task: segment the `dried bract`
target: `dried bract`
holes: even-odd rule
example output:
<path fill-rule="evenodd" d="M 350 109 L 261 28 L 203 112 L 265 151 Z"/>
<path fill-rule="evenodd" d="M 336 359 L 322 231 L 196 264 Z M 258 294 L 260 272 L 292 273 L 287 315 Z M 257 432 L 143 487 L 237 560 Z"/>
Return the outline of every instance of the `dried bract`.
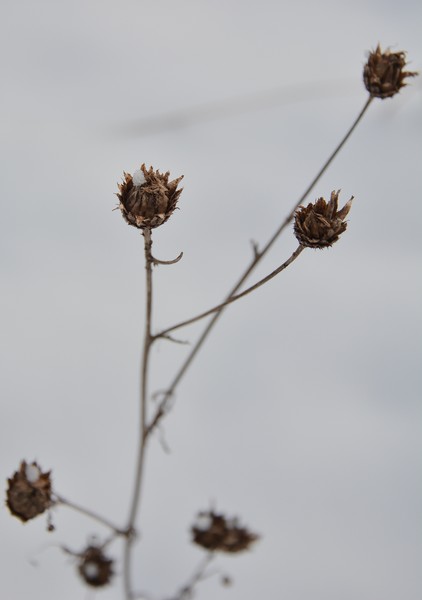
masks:
<path fill-rule="evenodd" d="M 84 552 L 80 556 L 80 561 L 78 566 L 78 570 L 81 576 L 88 585 L 95 587 L 107 586 L 113 574 L 112 566 L 114 561 L 106 557 L 101 549 L 95 546 L 88 546 Z"/>
<path fill-rule="evenodd" d="M 406 77 L 413 77 L 417 75 L 417 72 L 404 71 L 406 64 L 406 53 L 402 51 L 394 53 L 389 50 L 382 52 L 379 43 L 376 50 L 370 53 L 363 72 L 363 79 L 366 88 L 372 97 L 385 98 L 391 97 L 400 91 L 401 88 L 407 85 L 404 81 Z"/>
<path fill-rule="evenodd" d="M 6 504 L 13 515 L 25 522 L 41 514 L 51 506 L 51 485 L 50 472 L 42 473 L 40 468 L 36 462 L 29 464 L 22 460 L 19 470 L 8 480 L 7 498 Z"/>
<path fill-rule="evenodd" d="M 323 198 L 319 198 L 315 203 L 310 203 L 305 207 L 301 206 L 295 211 L 294 232 L 300 244 L 305 247 L 318 248 L 323 248 L 331 246 L 338 240 L 340 235 L 346 230 L 347 224 L 344 220 L 349 212 L 352 203 L 353 197 L 349 200 L 341 210 L 337 211 L 338 203 L 338 198 L 340 190 L 331 192 L 331 197 L 328 203 Z"/>
<path fill-rule="evenodd" d="M 244 527 L 239 526 L 237 518 L 230 519 L 221 514 L 218 514 L 213 511 L 206 511 L 198 514 L 196 523 L 192 526 L 191 530 L 193 538 L 193 542 L 210 551 L 219 551 L 231 553 L 240 552 L 249 548 L 252 543 L 259 539 L 259 536 L 249 531 Z"/>
<path fill-rule="evenodd" d="M 176 189 L 183 176 L 169 182 L 170 172 L 163 174 L 154 170 L 152 166 L 148 171 L 143 163 L 139 170 L 135 172 L 133 176 L 128 173 L 124 173 L 123 183 L 118 185 L 119 191 L 117 195 L 120 201 L 119 207 L 125 220 L 129 224 L 141 229 L 158 227 L 168 220 L 174 211 L 182 189 Z"/>

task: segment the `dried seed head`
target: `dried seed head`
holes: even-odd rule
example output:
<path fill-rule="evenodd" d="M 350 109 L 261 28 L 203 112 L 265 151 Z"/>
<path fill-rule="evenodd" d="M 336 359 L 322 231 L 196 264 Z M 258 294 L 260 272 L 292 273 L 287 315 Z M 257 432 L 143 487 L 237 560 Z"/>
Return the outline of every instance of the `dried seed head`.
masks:
<path fill-rule="evenodd" d="M 363 72 L 363 79 L 366 88 L 372 97 L 385 98 L 391 97 L 400 91 L 401 88 L 407 85 L 404 81 L 406 77 L 413 77 L 417 75 L 417 72 L 404 71 L 406 64 L 406 53 L 402 51 L 393 54 L 389 49 L 382 53 L 379 43 L 376 50 L 370 53 Z"/>
<path fill-rule="evenodd" d="M 218 514 L 213 511 L 199 512 L 197 518 L 197 522 L 192 526 L 191 530 L 193 538 L 193 542 L 210 551 L 219 551 L 231 553 L 239 552 L 248 549 L 253 542 L 259 539 L 259 536 L 249 531 L 245 527 L 240 527 L 236 518 L 228 519 L 224 515 Z"/>
<path fill-rule="evenodd" d="M 22 460 L 19 470 L 8 480 L 7 498 L 6 504 L 13 515 L 25 522 L 41 514 L 51 506 L 51 485 L 50 472 L 42 473 L 40 468 L 36 462 L 29 464 Z"/>
<path fill-rule="evenodd" d="M 100 587 L 108 584 L 113 574 L 113 568 L 112 570 L 113 561 L 105 556 L 100 548 L 93 546 L 88 546 L 84 552 L 80 556 L 80 561 L 78 566 L 78 570 L 81 576 L 88 585 L 95 587 Z"/>
<path fill-rule="evenodd" d="M 331 197 L 328 203 L 323 198 L 319 198 L 315 203 L 309 203 L 307 207 L 300 206 L 295 212 L 294 232 L 299 242 L 302 246 L 314 248 L 323 248 L 331 246 L 347 228 L 347 224 L 344 220 L 349 212 L 352 203 L 353 197 L 349 200 L 341 210 L 337 211 L 339 190 L 331 192 Z"/>
<path fill-rule="evenodd" d="M 138 228 L 155 228 L 166 222 L 175 209 L 177 202 L 182 190 L 177 187 L 183 176 L 169 182 L 169 171 L 164 174 L 154 170 L 152 166 L 148 171 L 143 163 L 140 168 L 132 175 L 124 173 L 123 183 L 118 185 L 119 191 L 117 195 L 120 201 L 119 207 L 126 222 Z"/>

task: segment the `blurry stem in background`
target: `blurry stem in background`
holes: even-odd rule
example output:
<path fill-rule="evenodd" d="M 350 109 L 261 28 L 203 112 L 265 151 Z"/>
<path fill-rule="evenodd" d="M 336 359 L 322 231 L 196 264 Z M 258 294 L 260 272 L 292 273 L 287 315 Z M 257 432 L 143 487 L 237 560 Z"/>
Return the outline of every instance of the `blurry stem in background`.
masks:
<path fill-rule="evenodd" d="M 215 552 L 210 551 L 205 557 L 198 566 L 186 584 L 177 592 L 175 596 L 172 597 L 168 600 L 186 600 L 193 597 L 195 586 L 201 581 L 218 573 L 219 572 L 210 573 L 206 574 L 206 570 L 211 562 L 215 557 Z"/>
<path fill-rule="evenodd" d="M 172 397 L 177 386 L 183 377 L 191 363 L 202 346 L 216 322 L 222 313 L 226 302 L 236 293 L 249 276 L 259 262 L 268 251 L 282 232 L 292 220 L 295 212 L 315 186 L 347 141 L 363 117 L 374 97 L 369 96 L 362 109 L 350 128 L 316 175 L 297 202 L 294 207 L 264 247 L 260 250 L 255 248 L 254 256 L 252 261 L 238 281 L 229 293 L 222 304 L 223 307 L 212 317 L 171 383 L 164 394 L 166 401 Z M 161 403 L 157 409 L 156 415 L 152 419 L 154 426 L 159 422 L 166 412 L 166 407 Z"/>
<path fill-rule="evenodd" d="M 301 253 L 306 248 L 300 244 L 298 247 L 286 261 L 268 275 L 263 278 L 256 283 L 240 293 L 236 295 L 232 295 L 222 303 L 194 317 L 172 326 L 154 336 L 154 340 L 162 337 L 166 337 L 171 332 L 182 327 L 192 324 L 216 312 L 220 312 L 229 304 L 243 297 L 257 289 L 272 279 L 288 267 Z"/>
<path fill-rule="evenodd" d="M 61 505 L 66 506 L 100 523 L 106 527 L 110 529 L 117 535 L 126 535 L 126 531 L 119 528 L 106 518 L 103 517 L 94 511 L 93 511 L 66 499 L 62 495 L 55 494 L 54 505 Z"/>
<path fill-rule="evenodd" d="M 131 600 L 133 596 L 131 585 L 131 552 L 135 538 L 135 523 L 139 508 L 141 493 L 142 480 L 145 457 L 147 434 L 146 417 L 148 382 L 148 369 L 151 345 L 153 338 L 151 332 L 152 304 L 152 268 L 154 261 L 151 251 L 152 246 L 151 229 L 146 227 L 143 231 L 146 275 L 146 315 L 145 322 L 144 343 L 141 363 L 140 408 L 139 448 L 136 462 L 135 477 L 133 492 L 126 531 L 128 532 L 124 544 L 123 577 L 125 596 L 126 600 Z"/>

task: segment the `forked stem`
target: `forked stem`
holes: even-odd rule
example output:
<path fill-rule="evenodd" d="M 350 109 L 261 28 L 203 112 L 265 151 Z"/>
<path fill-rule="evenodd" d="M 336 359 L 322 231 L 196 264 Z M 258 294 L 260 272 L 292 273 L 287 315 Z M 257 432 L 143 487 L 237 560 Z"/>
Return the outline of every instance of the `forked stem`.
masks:
<path fill-rule="evenodd" d="M 55 494 L 54 503 L 53 505 L 61 505 L 66 506 L 71 509 L 76 511 L 94 520 L 108 528 L 117 535 L 123 536 L 127 535 L 127 531 L 122 529 L 118 527 L 113 523 L 109 520 L 96 512 L 71 501 L 58 494 Z"/>
<path fill-rule="evenodd" d="M 263 278 L 245 290 L 238 294 L 231 296 L 222 303 L 196 316 L 184 321 L 178 323 L 166 329 L 154 336 L 154 340 L 160 337 L 166 337 L 171 332 L 180 328 L 194 323 L 214 313 L 219 312 L 228 305 L 236 301 L 254 291 L 272 279 L 288 267 L 301 253 L 306 248 L 300 244 L 298 247 L 286 261 L 268 275 Z"/>
<path fill-rule="evenodd" d="M 263 257 L 269 250 L 285 228 L 289 225 L 293 218 L 296 210 L 302 203 L 315 186 L 347 141 L 363 117 L 372 102 L 373 97 L 369 96 L 363 107 L 355 120 L 342 139 L 298 200 L 294 207 L 261 251 L 255 248 L 253 259 L 250 264 L 235 285 L 231 290 L 222 304 L 222 308 L 217 311 L 206 326 L 196 343 L 185 360 L 166 391 L 168 398 L 172 397 L 176 388 L 205 341 L 220 316 L 224 310 L 226 303 L 240 288 Z M 166 411 L 162 411 L 163 416 Z"/>
<path fill-rule="evenodd" d="M 207 575 L 206 571 L 209 565 L 215 557 L 215 552 L 208 552 L 206 556 L 202 560 L 193 573 L 190 578 L 187 582 L 170 600 L 186 600 L 193 597 L 195 588 L 201 581 L 210 576 L 214 573 L 208 574 Z"/>
<path fill-rule="evenodd" d="M 124 589 L 126 600 L 133 600 L 134 596 L 131 585 L 131 558 L 134 539 L 134 527 L 139 508 L 147 441 L 151 432 L 166 413 L 166 407 L 160 405 L 149 426 L 147 422 L 147 409 L 148 373 L 150 350 L 154 339 L 165 336 L 171 331 L 215 313 L 179 370 L 165 394 L 165 398 L 170 398 L 174 393 L 175 389 L 185 373 L 226 306 L 256 289 L 283 270 L 297 258 L 304 248 L 300 245 L 289 259 L 269 275 L 243 292 L 236 294 L 240 288 L 260 261 L 269 250 L 282 232 L 293 219 L 295 211 L 312 190 L 347 141 L 367 110 L 373 98 L 370 96 L 352 125 L 284 220 L 262 250 L 255 248 L 253 259 L 243 274 L 222 303 L 210 310 L 204 313 L 161 332 L 158 336 L 153 336 L 151 332 L 152 302 L 152 266 L 156 262 L 151 252 L 152 243 L 150 227 L 143 230 L 144 240 L 146 277 L 146 311 L 145 330 L 141 369 L 140 416 L 139 447 L 136 466 L 134 488 L 126 531 L 132 534 L 126 536 L 124 547 L 123 570 Z"/>

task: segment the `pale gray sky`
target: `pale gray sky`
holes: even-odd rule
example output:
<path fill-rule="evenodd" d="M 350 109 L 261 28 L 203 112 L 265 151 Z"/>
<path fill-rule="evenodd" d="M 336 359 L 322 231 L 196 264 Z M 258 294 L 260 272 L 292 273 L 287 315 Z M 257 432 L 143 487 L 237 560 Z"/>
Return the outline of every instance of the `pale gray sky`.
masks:
<path fill-rule="evenodd" d="M 137 419 L 138 370 L 144 301 L 142 238 L 114 212 L 116 185 L 124 170 L 132 172 L 143 162 L 185 177 L 179 211 L 154 235 L 154 253 L 165 260 L 185 251 L 180 264 L 156 269 L 155 327 L 159 329 L 219 302 L 251 259 L 250 239 L 262 244 L 271 236 L 367 100 L 360 76 L 367 52 L 378 44 L 407 52 L 411 70 L 422 70 L 421 5 L 414 1 L 394 2 L 158 1 L 3 1 L 1 20 L 2 91 L 1 132 L 2 188 L 1 249 L 1 375 L 0 474 L 4 481 L 24 457 L 52 470 L 57 491 L 124 524 L 132 485 Z M 421 596 L 421 498 L 420 253 L 421 78 L 416 78 L 393 100 L 375 101 L 349 143 L 317 186 L 310 200 L 340 188 L 343 201 L 355 195 L 347 232 L 330 251 L 307 251 L 280 277 L 228 310 L 179 388 L 174 409 L 163 425 L 170 456 L 155 439 L 150 447 L 140 523 L 143 539 L 137 550 L 137 585 L 157 599 L 172 595 L 201 560 L 201 551 L 189 544 L 188 529 L 196 512 L 215 502 L 218 509 L 237 515 L 263 538 L 248 555 L 219 558 L 218 565 L 235 578 L 232 588 L 221 589 L 216 578 L 205 581 L 198 590 L 200 600 L 253 600 L 260 598 L 298 600 L 419 600 Z M 2 596 L 8 600 L 34 598 L 70 600 L 93 598 L 81 584 L 69 559 L 55 547 L 62 544 L 81 550 L 91 534 L 105 535 L 105 530 L 65 509 L 55 512 L 56 533 L 46 534 L 43 516 L 25 526 L 0 509 Z M 152 392 L 167 386 L 188 349 L 160 341 L 153 354 Z M 252 279 L 277 267 L 297 246 L 288 230 Z M 104 600 L 121 599 L 121 578 L 117 575 L 111 588 L 97 593 Z M 179 333 L 194 342 L 200 325 Z M 119 558 L 118 543 L 110 553 Z"/>

